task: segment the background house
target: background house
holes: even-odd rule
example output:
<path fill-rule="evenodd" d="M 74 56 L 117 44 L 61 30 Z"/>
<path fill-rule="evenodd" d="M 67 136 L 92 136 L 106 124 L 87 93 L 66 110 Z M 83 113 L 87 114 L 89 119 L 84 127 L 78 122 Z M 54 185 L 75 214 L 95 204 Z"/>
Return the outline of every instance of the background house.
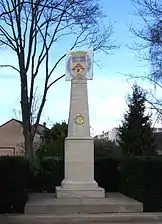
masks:
<path fill-rule="evenodd" d="M 24 138 L 23 133 L 22 122 L 18 120 L 14 119 L 12 119 L 8 121 L 0 126 L 0 156 L 4 156 L 9 155 L 7 156 L 20 155 L 24 155 Z M 43 125 L 39 124 L 37 128 L 36 133 L 34 139 L 34 146 L 36 151 L 41 142 L 41 137 L 43 133 L 47 128 Z"/>
<path fill-rule="evenodd" d="M 101 135 L 98 135 L 93 138 L 97 139 L 102 139 L 111 141 L 117 144 L 119 144 L 117 142 L 119 138 L 118 133 L 119 128 L 115 128 L 117 127 L 114 128 L 110 131 L 104 132 L 103 131 Z"/>

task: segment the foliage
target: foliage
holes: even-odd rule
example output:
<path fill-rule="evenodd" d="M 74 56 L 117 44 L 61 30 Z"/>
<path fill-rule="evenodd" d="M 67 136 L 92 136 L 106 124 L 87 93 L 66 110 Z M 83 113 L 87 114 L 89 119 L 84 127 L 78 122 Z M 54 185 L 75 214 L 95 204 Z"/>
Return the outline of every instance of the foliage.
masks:
<path fill-rule="evenodd" d="M 37 192 L 54 192 L 56 186 L 60 186 L 62 181 L 64 177 L 64 165 L 63 161 L 60 161 L 55 159 L 49 158 L 51 159 L 42 159 L 40 163 L 40 168 L 39 172 L 31 178 L 30 187 L 32 191 Z M 101 187 L 103 187 L 108 191 L 118 191 L 119 189 L 120 174 L 118 168 L 119 163 L 119 159 L 109 158 L 105 158 L 107 159 L 99 159 L 95 160 L 94 169 L 95 167 L 95 180 L 99 183 Z"/>
<path fill-rule="evenodd" d="M 145 155 L 153 155 L 154 153 L 154 141 L 153 132 L 151 126 L 150 116 L 149 115 L 145 115 L 146 113 L 146 108 L 145 104 L 146 100 L 145 98 L 145 94 L 140 88 L 140 87 L 135 84 L 133 87 L 133 93 L 131 97 L 129 95 L 128 100 L 128 111 L 124 116 L 124 120 L 121 125 L 118 132 L 119 136 L 119 141 L 118 141 L 124 155 L 134 155 L 138 156 Z"/>
<path fill-rule="evenodd" d="M 101 187 L 102 187 L 108 192 L 112 192 L 119 191 L 126 195 L 142 202 L 144 207 L 144 211 L 149 212 L 153 212 L 162 211 L 162 190 L 161 192 L 162 184 L 161 176 L 162 168 L 162 156 L 150 157 L 143 157 L 145 156 L 137 157 L 133 156 L 129 156 L 118 159 L 116 158 L 96 159 L 94 165 L 94 173 L 95 179 Z M 56 186 L 60 186 L 61 182 L 64 177 L 64 168 L 63 161 L 59 161 L 54 159 L 45 159 L 41 161 L 41 167 L 37 175 L 32 178 L 30 187 L 32 191 L 37 192 L 54 192 Z"/>
<path fill-rule="evenodd" d="M 0 213 L 23 213 L 25 204 L 28 198 L 28 194 L 27 190 L 28 188 L 29 178 L 31 174 L 28 161 L 26 160 L 22 157 L 0 157 L 0 177 L 1 181 L 0 188 Z"/>
<path fill-rule="evenodd" d="M 58 123 L 54 124 L 52 128 L 49 130 L 45 131 L 44 135 L 42 137 L 42 144 L 40 148 L 36 153 L 36 154 L 40 159 L 45 158 L 49 158 L 51 157 L 59 160 L 63 160 L 64 150 L 64 143 L 65 139 L 67 136 L 68 128 L 68 124 L 67 126 L 66 122 L 61 122 L 63 123 Z"/>
<path fill-rule="evenodd" d="M 61 122 L 63 123 L 58 123 L 54 124 L 51 130 L 47 130 L 42 137 L 42 144 L 39 150 L 37 150 L 36 154 L 40 159 L 45 158 L 51 158 L 55 159 L 62 160 L 64 156 L 64 145 L 65 139 L 67 135 L 68 129 L 68 124 L 65 123 L 67 122 Z M 100 158 L 115 157 L 119 157 L 121 153 L 119 152 L 121 151 L 119 147 L 114 143 L 113 142 L 102 139 L 95 139 L 94 142 L 94 148 L 95 158 Z"/>
<path fill-rule="evenodd" d="M 142 202 L 143 203 L 143 207 L 145 212 L 157 212 L 162 211 L 162 190 L 161 192 L 162 184 L 161 174 L 162 170 L 162 159 L 161 155 L 156 157 L 127 157 L 122 160 L 121 167 L 121 192 L 133 198 Z"/>
<path fill-rule="evenodd" d="M 120 160 L 119 158 L 114 158 L 108 157 L 110 158 L 100 158 L 95 160 L 94 169 L 94 173 L 95 179 L 99 185 L 99 186 L 104 188 L 106 192 L 117 192 L 119 191 L 120 183 L 120 172 L 119 168 Z"/>
<path fill-rule="evenodd" d="M 114 143 L 110 141 L 103 139 L 95 139 L 94 142 L 94 154 L 95 159 L 99 159 L 98 158 L 102 159 L 111 158 L 109 157 L 117 158 L 121 156 L 121 151 L 119 147 Z"/>
<path fill-rule="evenodd" d="M 62 179 L 63 181 L 64 173 L 64 165 L 63 160 L 61 161 L 54 158 L 48 158 L 46 159 L 41 159 L 39 168 L 37 171 L 37 173 L 32 175 L 30 181 L 30 189 L 35 192 L 54 192 L 56 186 L 60 186 Z"/>

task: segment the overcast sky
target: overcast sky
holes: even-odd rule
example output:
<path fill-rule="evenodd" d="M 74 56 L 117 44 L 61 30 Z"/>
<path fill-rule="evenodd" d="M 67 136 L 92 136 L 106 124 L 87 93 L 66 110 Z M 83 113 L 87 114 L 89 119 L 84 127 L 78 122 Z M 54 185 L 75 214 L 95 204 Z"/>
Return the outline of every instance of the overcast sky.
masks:
<path fill-rule="evenodd" d="M 120 49 L 116 50 L 113 55 L 107 55 L 99 54 L 95 55 L 95 59 L 102 65 L 101 69 L 94 64 L 94 79 L 88 82 L 90 117 L 90 121 L 94 134 L 99 134 L 103 131 L 107 131 L 119 125 L 123 117 L 123 115 L 126 109 L 126 98 L 131 89 L 131 81 L 128 82 L 123 74 L 143 75 L 148 72 L 148 66 L 146 61 L 139 60 L 134 51 L 130 50 L 127 45 L 131 46 L 135 43 L 136 39 L 129 30 L 130 23 L 138 26 L 141 22 L 139 17 L 132 15 L 134 9 L 131 3 L 131 0 L 101 0 L 101 4 L 105 13 L 109 16 L 105 20 L 105 24 L 109 19 L 114 25 L 114 34 L 113 38 L 116 42 L 116 44 L 121 45 Z M 20 87 L 19 76 L 10 69 L 0 69 L 0 106 L 1 110 L 0 117 L 0 124 L 1 124 L 14 117 L 13 109 L 19 110 L 20 92 Z M 41 120 L 43 122 L 48 120 L 51 124 L 56 122 L 67 121 L 69 112 L 70 83 L 63 79 L 52 87 L 48 94 L 47 100 Z M 0 55 L 0 64 L 4 64 L 8 63 L 16 64 L 16 59 L 14 53 L 3 48 Z M 56 77 L 63 74 L 65 70 L 65 63 L 64 60 L 58 68 L 54 75 Z M 58 55 L 68 50 L 68 38 L 65 45 L 57 46 L 57 53 Z M 41 93 L 41 86 L 43 86 L 43 76 L 39 75 L 37 82 L 39 87 L 38 91 Z M 57 56 L 55 51 L 52 60 Z M 146 85 L 144 82 L 140 85 Z"/>

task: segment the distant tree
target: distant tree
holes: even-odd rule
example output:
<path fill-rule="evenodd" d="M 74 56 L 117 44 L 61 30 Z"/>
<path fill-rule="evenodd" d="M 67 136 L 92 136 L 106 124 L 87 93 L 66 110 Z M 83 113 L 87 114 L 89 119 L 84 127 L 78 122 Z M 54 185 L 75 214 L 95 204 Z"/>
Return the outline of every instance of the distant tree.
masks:
<path fill-rule="evenodd" d="M 107 140 L 101 139 L 95 139 L 94 142 L 94 147 L 95 159 L 100 158 L 116 157 L 120 157 L 121 155 L 121 151 L 119 147 L 113 142 Z"/>
<path fill-rule="evenodd" d="M 145 94 L 140 87 L 135 84 L 134 84 L 133 88 L 133 92 L 132 96 L 128 96 L 128 110 L 126 114 L 124 115 L 124 119 L 121 126 L 119 128 L 119 140 L 118 142 L 123 154 L 126 155 L 133 155 L 137 156 L 146 155 L 153 155 L 154 153 L 154 142 L 153 131 L 151 127 L 150 115 L 146 115 L 146 109 L 145 102 L 146 104 Z"/>
<path fill-rule="evenodd" d="M 65 139 L 67 136 L 68 128 L 68 124 L 65 122 L 61 122 L 63 123 L 58 123 L 54 124 L 52 128 L 50 130 L 46 130 L 43 135 L 42 138 L 42 144 L 39 150 L 37 150 L 36 154 L 40 159 L 46 157 L 54 157 L 61 160 L 62 158 L 63 160 L 64 150 L 64 143 Z"/>
<path fill-rule="evenodd" d="M 64 148 L 65 138 L 67 137 L 68 131 L 68 124 L 65 122 L 61 122 L 63 123 L 58 123 L 54 124 L 52 128 L 45 131 L 42 137 L 42 144 L 38 151 L 37 149 L 36 155 L 41 159 L 45 158 L 46 157 L 50 158 L 49 157 L 57 159 L 62 160 L 64 155 Z M 95 139 L 94 142 L 94 146 L 95 158 L 117 157 L 119 157 L 121 153 L 120 148 L 114 143 L 110 141 L 104 140 Z"/>

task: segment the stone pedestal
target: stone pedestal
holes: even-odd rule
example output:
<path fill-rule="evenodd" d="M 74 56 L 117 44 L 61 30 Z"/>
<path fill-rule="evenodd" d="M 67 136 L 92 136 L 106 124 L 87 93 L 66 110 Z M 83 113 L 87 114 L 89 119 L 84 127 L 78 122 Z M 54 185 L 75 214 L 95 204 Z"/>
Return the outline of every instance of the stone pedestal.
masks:
<path fill-rule="evenodd" d="M 92 198 L 92 197 L 96 198 L 97 197 L 104 198 L 105 194 L 104 189 L 100 188 L 94 179 L 94 139 L 90 136 L 89 113 L 88 103 L 87 84 L 87 80 L 77 79 L 73 79 L 71 82 L 71 89 L 70 108 L 68 130 L 68 136 L 65 141 L 65 177 L 61 184 L 61 187 L 56 187 L 56 194 L 58 198 L 63 197 L 67 198 L 76 197 L 88 197 Z M 77 121 L 76 119 L 79 115 L 82 119 L 81 121 Z"/>
<path fill-rule="evenodd" d="M 61 214 L 59 215 L 81 214 L 88 215 L 92 214 L 99 215 L 114 213 L 116 214 L 123 213 L 140 213 L 143 211 L 143 207 L 142 203 L 123 195 L 119 193 L 106 193 L 106 194 L 105 198 L 93 198 L 88 197 L 84 198 L 82 197 L 78 198 L 74 198 L 73 196 L 70 198 L 56 198 L 54 193 L 35 193 L 34 194 L 30 194 L 29 197 L 28 201 L 25 207 L 25 213 L 28 214 L 54 214 L 56 215 Z M 78 197 L 79 192 L 78 188 L 76 191 L 70 191 L 72 192 L 76 192 Z M 89 195 L 93 192 L 92 190 L 88 191 L 88 189 L 85 191 L 89 192 L 88 196 Z M 81 223 L 87 223 L 84 219 Z M 63 193 L 63 192 L 64 187 L 61 192 L 59 193 Z M 67 193 L 67 189 L 65 189 L 66 194 Z M 94 193 L 96 193 L 96 189 L 95 188 Z M 84 191 L 79 191 L 82 192 Z"/>

